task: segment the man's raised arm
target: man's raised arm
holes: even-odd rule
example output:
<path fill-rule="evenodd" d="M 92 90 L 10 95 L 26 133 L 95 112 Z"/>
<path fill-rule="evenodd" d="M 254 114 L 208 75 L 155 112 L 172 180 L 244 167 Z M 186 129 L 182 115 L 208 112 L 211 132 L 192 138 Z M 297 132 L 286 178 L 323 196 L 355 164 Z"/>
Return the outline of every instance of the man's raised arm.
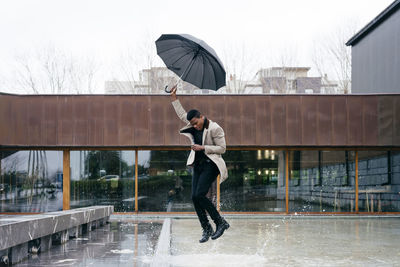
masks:
<path fill-rule="evenodd" d="M 178 117 L 184 122 L 187 124 L 190 122 L 186 119 L 187 114 L 183 107 L 182 106 L 176 95 L 177 88 L 176 84 L 172 89 L 171 94 L 170 93 L 172 104 Z"/>

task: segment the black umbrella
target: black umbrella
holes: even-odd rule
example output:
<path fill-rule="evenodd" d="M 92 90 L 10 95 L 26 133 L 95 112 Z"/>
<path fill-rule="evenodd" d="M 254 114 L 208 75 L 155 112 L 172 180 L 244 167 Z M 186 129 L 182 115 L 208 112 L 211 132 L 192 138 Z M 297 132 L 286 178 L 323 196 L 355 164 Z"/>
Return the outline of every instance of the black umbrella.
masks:
<path fill-rule="evenodd" d="M 168 69 L 172 70 L 176 74 L 183 80 L 196 86 L 201 89 L 217 90 L 226 85 L 226 73 L 222 63 L 213 49 L 203 41 L 188 34 L 163 34 L 156 42 L 157 53 L 165 63 Z M 167 85 L 164 90 L 169 93 L 167 89 Z"/>

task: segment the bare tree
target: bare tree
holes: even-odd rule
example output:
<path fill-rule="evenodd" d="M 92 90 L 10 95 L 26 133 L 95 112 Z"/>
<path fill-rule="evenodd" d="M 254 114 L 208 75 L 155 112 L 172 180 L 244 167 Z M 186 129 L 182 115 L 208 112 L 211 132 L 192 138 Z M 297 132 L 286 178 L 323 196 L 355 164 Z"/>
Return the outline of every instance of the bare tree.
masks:
<path fill-rule="evenodd" d="M 276 54 L 276 56 L 272 58 L 274 65 L 277 66 L 284 68 L 290 67 L 294 67 L 299 66 L 298 54 L 298 50 L 296 46 L 294 45 L 289 45 L 289 44 L 282 48 L 280 53 Z"/>
<path fill-rule="evenodd" d="M 339 93 L 340 92 L 347 94 L 351 92 L 351 49 L 344 44 L 356 33 L 358 22 L 347 21 L 331 33 L 329 33 L 322 37 L 320 41 L 316 42 L 314 46 L 313 57 L 313 63 L 315 68 L 323 79 L 323 83 L 329 83 L 326 73 L 331 73 L 337 80 Z"/>
<path fill-rule="evenodd" d="M 227 86 L 226 91 L 229 93 L 239 94 L 244 92 L 244 88 L 247 82 L 254 77 L 260 64 L 260 58 L 259 53 L 257 53 L 256 49 L 249 49 L 244 43 L 240 45 L 238 44 L 234 44 L 224 45 L 222 53 L 222 59 L 227 75 Z"/>
<path fill-rule="evenodd" d="M 157 56 L 155 44 L 154 40 L 156 35 L 148 31 L 147 31 L 141 39 L 141 41 L 130 47 L 126 51 L 122 52 L 113 72 L 112 81 L 106 82 L 106 92 L 109 85 L 109 91 L 113 91 L 121 93 L 157 93 L 166 84 L 162 79 L 165 75 L 165 71 L 170 72 L 169 76 L 174 77 L 174 74 L 163 67 L 156 67 L 159 66 L 164 66 L 162 62 Z M 158 85 L 162 83 L 163 86 Z"/>
<path fill-rule="evenodd" d="M 68 76 L 70 88 L 75 94 L 86 93 L 92 94 L 98 84 L 96 82 L 96 76 L 100 68 L 98 64 L 91 58 L 84 58 L 79 60 L 72 60 L 70 65 L 69 63 Z"/>
<path fill-rule="evenodd" d="M 113 68 L 112 81 L 107 81 L 105 85 L 106 93 L 110 88 L 116 92 L 123 93 L 135 93 L 135 86 L 137 86 L 139 81 L 139 77 L 138 77 L 140 66 L 140 58 L 139 53 L 135 51 L 132 47 L 121 53 L 121 54 L 117 63 L 116 64 L 115 68 Z"/>
<path fill-rule="evenodd" d="M 297 52 L 297 47 L 288 45 L 287 45 L 281 49 L 279 53 L 276 53 L 268 59 L 269 65 L 273 67 L 271 67 L 258 69 L 256 76 L 255 81 L 261 88 L 262 86 L 263 93 L 273 93 L 271 92 L 282 94 L 291 93 L 291 90 L 295 90 L 294 84 L 297 77 L 297 73 L 300 69 L 296 66 L 299 66 Z"/>
<path fill-rule="evenodd" d="M 29 204 L 32 204 L 33 197 L 38 196 L 38 187 L 37 183 L 41 180 L 41 194 L 45 194 L 45 184 L 48 180 L 49 177 L 48 172 L 48 165 L 47 160 L 46 151 L 38 150 L 30 150 L 28 158 L 27 175 L 25 182 L 30 190 L 29 196 L 28 200 Z M 37 189 L 35 193 L 33 192 L 34 188 Z"/>
<path fill-rule="evenodd" d="M 287 44 L 289 45 L 284 46 L 281 50 L 273 59 L 274 66 L 276 66 L 275 70 L 271 76 L 272 80 L 271 79 L 272 84 L 270 86 L 274 89 L 276 93 L 285 94 L 290 93 L 294 89 L 292 85 L 297 76 L 292 77 L 291 78 L 289 74 L 293 72 L 290 70 L 299 66 L 298 55 L 298 51 L 296 46 Z"/>
<path fill-rule="evenodd" d="M 15 63 L 15 70 L 16 76 L 14 82 L 14 86 L 21 88 L 26 92 L 35 94 L 44 93 L 56 94 L 67 93 L 92 93 L 95 81 L 95 76 L 98 70 L 97 64 L 93 60 L 86 58 L 77 59 L 61 50 L 50 45 L 48 46 L 23 55 L 16 56 Z"/>

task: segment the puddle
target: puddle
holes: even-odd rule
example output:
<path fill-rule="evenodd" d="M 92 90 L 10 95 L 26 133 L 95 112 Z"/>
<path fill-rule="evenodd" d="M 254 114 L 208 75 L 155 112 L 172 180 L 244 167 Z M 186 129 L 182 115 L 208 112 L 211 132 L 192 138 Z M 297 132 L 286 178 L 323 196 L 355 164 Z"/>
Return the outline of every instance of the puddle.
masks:
<path fill-rule="evenodd" d="M 122 221 L 112 220 L 109 224 L 94 230 L 81 237 L 73 239 L 62 245 L 53 246 L 50 250 L 30 257 L 15 266 L 92 266 L 98 267 L 113 266 L 149 266 L 149 260 L 143 257 L 152 258 L 155 252 L 158 239 L 162 226 L 162 221 L 134 221 Z"/>

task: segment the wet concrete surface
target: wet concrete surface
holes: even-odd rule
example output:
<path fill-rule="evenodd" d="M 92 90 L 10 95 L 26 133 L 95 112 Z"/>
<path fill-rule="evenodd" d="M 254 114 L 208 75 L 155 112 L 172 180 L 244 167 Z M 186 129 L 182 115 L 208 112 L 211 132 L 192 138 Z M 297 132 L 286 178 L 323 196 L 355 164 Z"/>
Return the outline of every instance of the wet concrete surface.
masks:
<path fill-rule="evenodd" d="M 69 240 L 66 244 L 53 246 L 50 250 L 42 253 L 29 255 L 29 258 L 14 266 L 22 267 L 23 266 L 115 266 L 148 266 L 151 262 L 151 258 L 154 253 L 163 222 L 158 220 L 152 221 L 124 220 L 111 220 L 109 224 L 89 232 L 81 237 Z"/>
<path fill-rule="evenodd" d="M 339 218 L 307 218 L 293 219 L 289 216 L 278 219 L 227 219 L 231 226 L 219 240 L 210 240 L 202 245 L 198 241 L 201 236 L 201 229 L 198 221 L 194 219 L 176 219 L 172 221 L 171 242 L 171 254 L 167 259 L 169 266 L 400 266 L 400 218 L 345 219 Z"/>
<path fill-rule="evenodd" d="M 202 245 L 198 241 L 202 233 L 199 222 L 194 216 L 170 219 L 171 229 L 170 238 L 165 239 L 169 246 L 169 253 L 159 255 L 159 238 L 163 223 L 162 218 L 143 218 L 129 219 L 120 216 L 112 219 L 110 223 L 79 238 L 70 240 L 66 244 L 54 246 L 50 251 L 35 255 L 14 266 L 209 266 L 396 266 L 400 266 L 400 217 L 394 218 L 375 217 L 371 218 L 316 217 L 290 216 L 258 218 L 253 217 L 226 217 L 231 226 L 219 240 L 210 240 Z"/>

